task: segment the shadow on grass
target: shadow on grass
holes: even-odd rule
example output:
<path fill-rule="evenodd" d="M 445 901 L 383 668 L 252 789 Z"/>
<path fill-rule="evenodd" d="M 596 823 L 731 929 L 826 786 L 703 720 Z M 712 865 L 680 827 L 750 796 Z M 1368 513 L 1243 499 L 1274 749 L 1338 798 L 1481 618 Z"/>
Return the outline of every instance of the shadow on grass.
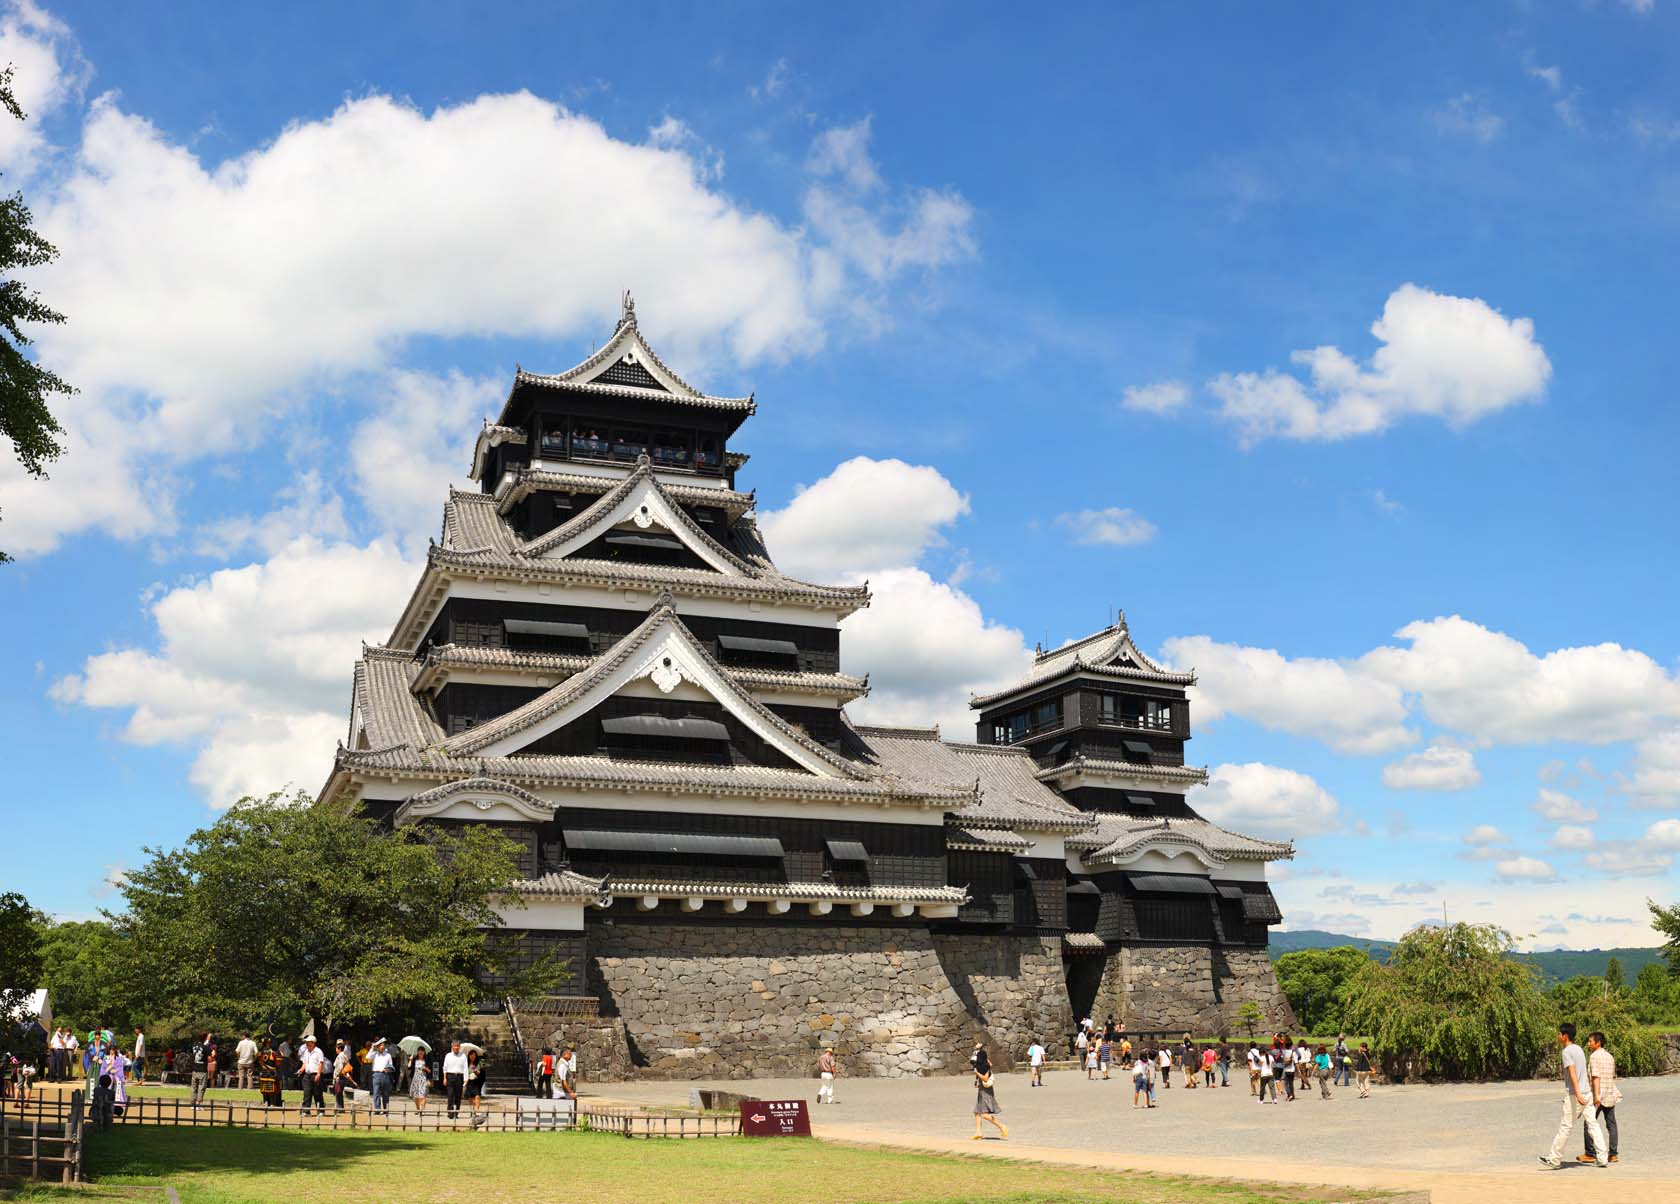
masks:
<path fill-rule="evenodd" d="M 217 1129 L 135 1125 L 88 1133 L 84 1154 L 85 1171 L 96 1181 L 108 1177 L 159 1178 L 224 1170 L 276 1172 L 349 1170 L 397 1152 L 427 1148 L 427 1143 L 410 1136 L 389 1133 L 305 1132 L 235 1128 Z"/>

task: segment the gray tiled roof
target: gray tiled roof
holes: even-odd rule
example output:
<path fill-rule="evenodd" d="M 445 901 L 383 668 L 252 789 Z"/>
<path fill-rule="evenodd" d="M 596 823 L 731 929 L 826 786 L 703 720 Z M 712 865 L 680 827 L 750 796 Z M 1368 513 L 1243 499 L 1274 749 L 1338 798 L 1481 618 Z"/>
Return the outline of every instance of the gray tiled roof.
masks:
<path fill-rule="evenodd" d="M 1181 845 L 1199 849 L 1217 862 L 1234 859 L 1267 861 L 1292 858 L 1294 850 L 1290 843 L 1260 840 L 1232 832 L 1201 818 L 1139 817 L 1120 814 L 1098 815 L 1096 833 L 1083 835 L 1068 844 L 1090 847 L 1083 859 L 1089 864 L 1115 861 L 1146 845 L 1155 844 Z"/>
<path fill-rule="evenodd" d="M 502 444 L 521 446 L 528 444 L 528 436 L 525 430 L 515 427 L 492 424 L 486 421 L 475 442 L 469 474 L 473 479 L 478 479 L 483 469 L 484 457 L 489 449 Z"/>
<path fill-rule="evenodd" d="M 858 748 L 849 750 L 854 756 L 906 777 L 980 789 L 980 800 L 955 812 L 956 818 L 966 827 L 990 827 L 1045 831 L 1076 831 L 1089 827 L 1090 819 L 1035 777 L 1036 766 L 1022 749 L 942 741 L 935 729 L 896 728 L 864 726 L 851 729 Z"/>
<path fill-rule="evenodd" d="M 530 493 L 545 490 L 598 495 L 608 493 L 619 485 L 621 478 L 543 469 L 520 468 L 507 475 L 505 488 L 499 487 L 494 494 L 500 512 L 504 513 Z M 755 493 L 668 482 L 661 482 L 671 499 L 685 506 L 710 506 L 722 509 L 733 519 L 752 509 L 756 502 Z"/>
<path fill-rule="evenodd" d="M 1094 951 L 1103 951 L 1106 947 L 1104 941 L 1094 933 L 1076 932 L 1065 932 L 1063 936 L 1063 942 L 1070 950 Z"/>
<path fill-rule="evenodd" d="M 664 880 L 619 880 L 609 877 L 605 890 L 616 897 L 654 894 L 728 898 L 769 899 L 784 898 L 796 901 L 842 900 L 847 902 L 966 903 L 970 896 L 965 888 L 958 886 L 932 887 L 849 887 L 820 882 L 778 883 L 755 883 L 680 879 Z"/>
<path fill-rule="evenodd" d="M 1115 625 L 1057 649 L 1038 653 L 1026 677 L 1007 688 L 971 698 L 971 705 L 983 706 L 1042 685 L 1062 676 L 1082 672 L 1172 686 L 1187 686 L 1195 683 L 1195 673 L 1169 670 L 1146 656 L 1133 642 L 1123 616 Z"/>
<path fill-rule="evenodd" d="M 594 878 L 566 869 L 551 872 L 534 879 L 522 879 L 513 883 L 513 888 L 525 898 L 597 900 L 605 893 L 605 879 Z"/>
<path fill-rule="evenodd" d="M 549 559 L 523 553 L 518 535 L 498 512 L 493 496 L 453 490 L 445 509 L 442 544 L 429 549 L 428 566 L 483 574 L 490 576 L 612 588 L 669 589 L 688 595 L 731 597 L 762 601 L 785 601 L 832 604 L 848 613 L 869 604 L 868 586 L 827 586 L 787 577 L 757 553 L 763 546 L 749 517 L 737 521 L 733 533 L 741 549 L 737 559 L 753 568 L 751 575 L 730 575 L 711 570 L 579 558 Z M 609 497 L 602 497 L 594 506 L 608 504 Z"/>
<path fill-rule="evenodd" d="M 397 746 L 428 747 L 441 741 L 445 735 L 427 707 L 414 696 L 411 687 L 419 665 L 404 654 L 381 648 L 367 648 L 354 670 L 355 696 L 367 743 L 373 750 Z"/>
<path fill-rule="evenodd" d="M 1011 853 L 1027 851 L 1032 847 L 1032 842 L 1007 829 L 975 827 L 964 827 L 956 823 L 947 822 L 946 849 L 985 852 Z"/>
<path fill-rule="evenodd" d="M 522 651 L 494 645 L 433 645 L 424 656 L 415 687 L 423 691 L 428 690 L 427 679 L 435 669 L 463 669 L 486 668 L 553 677 L 570 675 L 588 668 L 597 658 L 590 656 Z M 868 679 L 845 674 L 752 668 L 723 665 L 722 670 L 743 687 L 771 692 L 786 691 L 832 695 L 850 699 L 868 694 Z"/>
<path fill-rule="evenodd" d="M 1146 765 L 1117 760 L 1080 756 L 1075 756 L 1063 764 L 1036 771 L 1036 776 L 1043 781 L 1053 781 L 1082 771 L 1097 774 L 1110 774 L 1158 781 L 1170 787 L 1180 787 L 1205 783 L 1208 777 L 1206 767 Z"/>

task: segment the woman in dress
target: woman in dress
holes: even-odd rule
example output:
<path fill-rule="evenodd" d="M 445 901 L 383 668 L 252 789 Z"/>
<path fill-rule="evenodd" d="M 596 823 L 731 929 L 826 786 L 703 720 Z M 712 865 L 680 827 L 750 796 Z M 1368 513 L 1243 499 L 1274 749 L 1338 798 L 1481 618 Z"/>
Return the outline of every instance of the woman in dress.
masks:
<path fill-rule="evenodd" d="M 411 1058 L 409 1069 L 409 1093 L 417 1112 L 424 1112 L 426 1100 L 429 1093 L 430 1079 L 423 1053 L 417 1049 Z"/>
<path fill-rule="evenodd" d="M 467 1057 L 468 1068 L 466 1073 L 463 1094 L 463 1103 L 469 1112 L 476 1112 L 477 1106 L 481 1101 L 484 1082 L 484 1069 L 481 1063 L 481 1056 L 478 1050 L 468 1050 Z"/>
<path fill-rule="evenodd" d="M 982 1138 L 982 1121 L 990 1123 L 997 1129 L 1001 1139 L 1007 1139 L 1007 1127 L 1000 1121 L 1001 1110 L 996 1098 L 993 1083 L 993 1076 L 987 1049 L 982 1045 L 977 1048 L 971 1062 L 974 1070 L 977 1095 L 974 1109 L 975 1121 L 974 1141 Z"/>
<path fill-rule="evenodd" d="M 122 1114 L 126 1107 L 127 1100 L 126 1089 L 126 1079 L 130 1061 L 113 1045 L 104 1059 L 102 1066 L 103 1073 L 110 1077 L 113 1091 L 113 1112 L 118 1115 Z"/>

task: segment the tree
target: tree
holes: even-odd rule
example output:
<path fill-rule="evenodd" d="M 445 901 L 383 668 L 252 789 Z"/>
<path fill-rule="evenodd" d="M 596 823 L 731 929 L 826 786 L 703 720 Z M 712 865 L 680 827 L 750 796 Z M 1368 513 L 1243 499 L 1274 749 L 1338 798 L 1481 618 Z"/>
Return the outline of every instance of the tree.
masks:
<path fill-rule="evenodd" d="M 1343 1030 L 1343 1014 L 1347 986 L 1370 959 L 1366 952 L 1353 946 L 1344 945 L 1328 949 L 1299 950 L 1278 957 L 1274 968 L 1279 982 L 1305 1032 L 1311 1034 L 1327 1034 Z"/>
<path fill-rule="evenodd" d="M 1629 1003 L 1638 1022 L 1647 1025 L 1680 1022 L 1680 983 L 1671 978 L 1663 965 L 1652 961 L 1641 968 L 1629 997 Z"/>
<path fill-rule="evenodd" d="M 1553 986 L 1546 991 L 1547 998 L 1560 1014 L 1568 1014 L 1612 993 L 1608 982 L 1603 978 L 1590 975 L 1576 975 Z"/>
<path fill-rule="evenodd" d="M 111 918 L 129 953 L 121 962 L 126 997 L 155 1015 L 214 1019 L 224 1026 L 253 1027 L 271 1018 L 291 1031 L 307 1017 L 324 1035 L 337 1025 L 384 1019 L 437 1027 L 459 1022 L 484 991 L 482 976 L 499 971 L 497 945 L 486 938 L 500 923 L 496 903 L 516 876 L 514 843 L 484 826 L 385 830 L 340 802 L 312 805 L 305 794 L 290 800 L 278 794 L 239 802 L 215 823 L 192 834 L 178 851 L 147 850 L 149 862 L 129 875 L 121 889 L 129 910 Z M 562 974 L 552 963 L 537 966 L 514 992 L 542 989 Z"/>
<path fill-rule="evenodd" d="M 129 999 L 124 974 L 112 970 L 127 956 L 124 944 L 109 920 L 91 920 L 44 924 L 40 936 L 41 984 L 49 990 L 55 1015 L 84 1029 L 97 1025 L 123 1031 L 135 1022 L 149 1019 Z"/>
<path fill-rule="evenodd" d="M 1551 1040 L 1553 1011 L 1540 990 L 1536 970 L 1513 957 L 1511 934 L 1495 926 L 1457 923 L 1445 926 L 1416 928 L 1402 937 L 1386 964 L 1371 962 L 1361 967 L 1348 989 L 1344 1023 L 1352 1030 L 1370 1034 L 1390 1077 L 1424 1076 L 1447 1079 L 1526 1077 L 1538 1065 Z"/>
<path fill-rule="evenodd" d="M 25 323 L 63 324 L 65 316 L 45 304 L 36 293 L 14 277 L 16 270 L 43 266 L 57 257 L 57 249 L 32 228 L 32 215 L 19 192 L 0 200 L 0 431 L 10 440 L 19 461 L 32 476 L 45 476 L 44 464 L 60 455 L 63 448 L 56 438 L 64 432 L 48 408 L 48 396 L 75 392 L 65 381 L 24 353 L 31 341 L 22 328 Z M 12 66 L 0 71 L 0 105 L 17 121 L 26 119 L 12 92 Z M 0 551 L 0 563 L 10 559 Z"/>
<path fill-rule="evenodd" d="M 1597 1030 L 1605 1034 L 1606 1044 L 1616 1058 L 1618 1074 L 1643 1075 L 1661 1073 L 1664 1059 L 1661 1042 L 1652 1030 L 1640 1025 L 1631 1007 L 1628 992 L 1601 990 L 1558 1009 L 1557 1020 L 1574 1022 L 1578 1039 L 1584 1043 L 1588 1034 Z"/>
<path fill-rule="evenodd" d="M 23 895 L 13 892 L 0 893 L 0 1019 L 1 1031 L 9 1031 L 11 1025 L 22 1017 L 23 1009 L 30 995 L 40 986 L 41 964 L 39 945 L 39 914 L 32 909 Z"/>
<path fill-rule="evenodd" d="M 1257 1030 L 1264 1020 L 1264 1012 L 1262 1007 L 1257 1001 L 1249 1000 L 1242 1003 L 1236 1011 L 1236 1016 L 1239 1023 L 1243 1025 L 1252 1041 Z"/>
<path fill-rule="evenodd" d="M 1621 990 L 1625 985 L 1625 976 L 1621 962 L 1615 955 L 1609 957 L 1603 977 L 1605 981 L 1612 990 Z"/>
<path fill-rule="evenodd" d="M 1661 951 L 1668 964 L 1669 974 L 1680 978 L 1680 904 L 1664 907 L 1648 898 L 1647 905 L 1653 917 L 1653 927 L 1666 938 Z"/>

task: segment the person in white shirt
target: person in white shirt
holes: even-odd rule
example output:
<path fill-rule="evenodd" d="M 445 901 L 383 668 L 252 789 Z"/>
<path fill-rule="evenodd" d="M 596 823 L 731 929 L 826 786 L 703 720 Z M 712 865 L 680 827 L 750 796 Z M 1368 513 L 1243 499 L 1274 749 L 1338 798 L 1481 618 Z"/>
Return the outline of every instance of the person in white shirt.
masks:
<path fill-rule="evenodd" d="M 453 1041 L 450 1052 L 444 1056 L 442 1067 L 446 1094 L 447 1115 L 452 1118 L 458 1116 L 467 1073 L 469 1068 L 466 1056 L 461 1050 L 461 1042 Z"/>
<path fill-rule="evenodd" d="M 134 1032 L 133 1077 L 137 1083 L 143 1081 L 146 1049 L 145 1035 L 141 1027 L 136 1024 Z"/>
<path fill-rule="evenodd" d="M 389 1099 L 394 1083 L 395 1061 L 389 1052 L 384 1038 L 378 1038 L 373 1044 L 369 1062 L 371 1074 L 372 1110 L 377 1114 L 389 1114 Z"/>
<path fill-rule="evenodd" d="M 1167 1090 L 1171 1085 L 1171 1076 L 1172 1056 L 1170 1048 L 1163 1045 L 1158 1053 L 1159 1076 L 1162 1088 Z"/>
<path fill-rule="evenodd" d="M 65 1057 L 65 1047 L 64 1030 L 60 1027 L 55 1027 L 49 1042 L 48 1081 L 57 1082 L 62 1080 Z"/>
<path fill-rule="evenodd" d="M 1558 1035 L 1564 1092 L 1562 1119 L 1548 1155 L 1541 1155 L 1542 1163 L 1553 1169 L 1561 1169 L 1563 1151 L 1576 1123 L 1585 1118 L 1586 1130 L 1592 1148 L 1597 1151 L 1595 1161 L 1599 1167 L 1607 1166 L 1607 1142 L 1595 1110 L 1590 1106 L 1592 1102 L 1586 1055 L 1574 1041 L 1575 1026 L 1567 1021 L 1559 1026 Z"/>
<path fill-rule="evenodd" d="M 1042 1086 L 1042 1075 L 1043 1067 L 1046 1057 L 1046 1051 L 1035 1035 L 1031 1040 L 1027 1053 L 1029 1061 L 1030 1073 L 1030 1086 L 1037 1087 Z"/>
<path fill-rule="evenodd" d="M 1276 1104 L 1275 1063 L 1270 1049 L 1260 1049 L 1259 1054 L 1259 1103 L 1264 1104 L 1269 1103 Z"/>
<path fill-rule="evenodd" d="M 576 1091 L 577 1057 L 575 1050 L 568 1046 L 562 1048 L 560 1057 L 556 1060 L 554 1085 L 552 1094 L 555 1099 L 565 1098 L 575 1101 L 577 1097 Z"/>
<path fill-rule="evenodd" d="M 299 1115 L 309 1115 L 312 1099 L 318 1113 L 324 1115 L 327 1059 L 324 1052 L 317 1047 L 316 1039 L 312 1033 L 305 1038 L 305 1045 L 300 1054 L 300 1067 L 299 1072 L 303 1092 Z"/>
<path fill-rule="evenodd" d="M 237 1085 L 242 1089 L 249 1089 L 253 1086 L 256 1064 L 259 1050 L 250 1033 L 246 1032 L 236 1046 Z"/>
<path fill-rule="evenodd" d="M 1606 1039 L 1604 1032 L 1594 1031 L 1587 1037 L 1589 1075 L 1591 1087 L 1592 1107 L 1608 1138 L 1608 1162 L 1618 1162 L 1618 1130 L 1615 1109 L 1621 1098 L 1621 1092 L 1616 1083 L 1616 1061 L 1605 1045 Z M 1597 1162 L 1598 1153 L 1589 1131 L 1586 1137 L 1586 1151 L 1576 1159 L 1580 1162 Z"/>
<path fill-rule="evenodd" d="M 1250 1091 L 1251 1097 L 1258 1098 L 1260 1091 L 1260 1052 L 1257 1044 L 1251 1043 L 1247 1056 L 1247 1060 L 1249 1071 Z"/>

